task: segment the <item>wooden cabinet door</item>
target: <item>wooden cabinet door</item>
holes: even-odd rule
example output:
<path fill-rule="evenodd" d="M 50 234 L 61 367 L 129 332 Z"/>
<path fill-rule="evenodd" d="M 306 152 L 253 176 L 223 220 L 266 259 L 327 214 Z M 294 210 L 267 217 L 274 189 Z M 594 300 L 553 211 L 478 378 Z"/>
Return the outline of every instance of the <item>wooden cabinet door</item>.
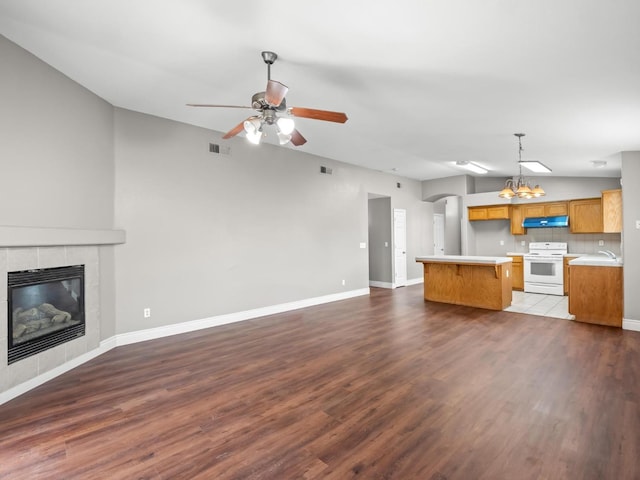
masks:
<path fill-rule="evenodd" d="M 486 220 L 487 220 L 487 208 L 485 207 L 468 207 L 468 217 L 469 221 Z"/>
<path fill-rule="evenodd" d="M 600 198 L 573 200 L 569 202 L 569 211 L 570 233 L 603 233 L 602 202 Z"/>
<path fill-rule="evenodd" d="M 615 190 L 610 190 L 602 191 L 602 204 L 603 226 L 603 231 L 609 233 L 620 233 L 622 230 L 622 193 L 620 188 Z"/>
<path fill-rule="evenodd" d="M 540 203 L 541 204 L 533 204 L 523 205 L 524 213 L 524 218 L 544 217 L 545 213 L 544 204 Z"/>
<path fill-rule="evenodd" d="M 491 220 L 498 219 L 509 219 L 509 205 L 502 205 L 498 206 L 493 206 L 487 207 L 487 219 Z"/>
<path fill-rule="evenodd" d="M 548 203 L 544 204 L 545 208 L 545 216 L 549 216 L 568 215 L 568 206 L 566 202 L 554 202 L 552 203 Z"/>
<path fill-rule="evenodd" d="M 524 280 L 523 257 L 521 256 L 509 256 L 512 260 L 512 290 L 524 290 Z"/>
<path fill-rule="evenodd" d="M 579 257 L 577 256 L 565 256 L 563 259 L 563 275 L 564 291 L 564 295 L 569 295 L 570 277 L 570 271 L 568 263 L 572 260 Z"/>
<path fill-rule="evenodd" d="M 510 226 L 512 235 L 522 235 L 526 234 L 526 229 L 522 225 L 523 219 L 524 219 L 522 206 L 518 205 L 513 205 L 511 208 L 511 222 Z"/>

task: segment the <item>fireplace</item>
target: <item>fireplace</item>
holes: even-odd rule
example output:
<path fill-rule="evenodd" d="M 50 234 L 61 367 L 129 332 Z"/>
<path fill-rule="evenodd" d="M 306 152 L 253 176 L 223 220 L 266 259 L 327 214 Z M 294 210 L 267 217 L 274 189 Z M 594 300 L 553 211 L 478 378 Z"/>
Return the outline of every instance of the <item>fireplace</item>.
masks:
<path fill-rule="evenodd" d="M 84 265 L 8 272 L 8 364 L 12 363 L 85 335 L 84 287 Z"/>

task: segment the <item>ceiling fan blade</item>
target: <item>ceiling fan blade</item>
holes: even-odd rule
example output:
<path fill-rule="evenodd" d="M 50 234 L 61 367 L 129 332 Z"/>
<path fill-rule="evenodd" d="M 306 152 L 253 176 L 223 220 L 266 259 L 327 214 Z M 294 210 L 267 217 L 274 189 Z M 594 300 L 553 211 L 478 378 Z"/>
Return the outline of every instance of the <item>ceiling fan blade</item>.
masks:
<path fill-rule="evenodd" d="M 196 107 L 209 107 L 230 108 L 252 109 L 254 107 L 248 106 L 227 105 L 209 104 L 186 104 L 187 106 Z"/>
<path fill-rule="evenodd" d="M 276 107 L 280 105 L 285 96 L 288 91 L 288 87 L 280 82 L 273 80 L 269 80 L 267 86 L 265 94 L 265 100 L 271 105 Z"/>
<path fill-rule="evenodd" d="M 228 132 L 221 138 L 226 139 L 227 139 L 231 138 L 235 136 L 239 133 L 244 130 L 244 122 L 249 119 L 253 117 L 249 117 L 248 119 L 244 120 L 241 122 Z"/>
<path fill-rule="evenodd" d="M 300 133 L 297 129 L 294 129 L 292 133 L 291 132 L 291 137 L 290 142 L 295 146 L 300 146 L 306 143 L 307 141 Z"/>
<path fill-rule="evenodd" d="M 330 111 L 313 109 L 300 107 L 292 107 L 288 109 L 288 113 L 294 116 L 298 117 L 309 118 L 318 120 L 329 121 L 339 123 L 345 123 L 348 118 L 345 113 L 339 112 Z"/>

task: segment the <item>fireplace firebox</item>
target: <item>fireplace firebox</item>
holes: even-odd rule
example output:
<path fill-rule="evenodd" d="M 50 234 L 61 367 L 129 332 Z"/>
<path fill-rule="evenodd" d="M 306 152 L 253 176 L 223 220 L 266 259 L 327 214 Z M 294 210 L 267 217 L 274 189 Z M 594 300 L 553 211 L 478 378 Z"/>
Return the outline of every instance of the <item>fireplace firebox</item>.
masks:
<path fill-rule="evenodd" d="M 84 335 L 85 331 L 84 288 L 84 265 L 8 272 L 8 365 Z"/>

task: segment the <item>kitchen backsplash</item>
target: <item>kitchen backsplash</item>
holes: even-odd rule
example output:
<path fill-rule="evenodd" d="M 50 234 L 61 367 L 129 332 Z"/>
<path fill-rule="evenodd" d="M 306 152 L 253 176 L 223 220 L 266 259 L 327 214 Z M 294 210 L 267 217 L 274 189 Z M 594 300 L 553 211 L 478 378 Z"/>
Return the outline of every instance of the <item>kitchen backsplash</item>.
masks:
<path fill-rule="evenodd" d="M 568 228 L 541 228 L 537 229 L 529 229 L 527 234 L 513 237 L 514 243 L 512 252 L 525 253 L 529 251 L 529 242 L 567 242 L 569 253 L 590 254 L 596 253 L 600 250 L 610 250 L 617 255 L 621 255 L 621 234 L 617 233 L 585 234 L 570 234 Z M 604 241 L 604 245 L 599 245 L 600 240 Z M 523 247 L 522 241 L 526 242 Z"/>
<path fill-rule="evenodd" d="M 503 256 L 506 252 L 525 253 L 529 252 L 529 242 L 567 242 L 569 253 L 585 254 L 594 254 L 601 250 L 610 250 L 617 255 L 621 255 L 621 234 L 617 233 L 585 234 L 571 234 L 568 228 L 544 228 L 528 229 L 527 235 L 511 235 L 509 222 L 505 221 L 472 222 L 470 233 L 470 249 L 468 254 L 474 255 Z M 603 240 L 603 245 L 599 245 L 599 240 Z"/>

